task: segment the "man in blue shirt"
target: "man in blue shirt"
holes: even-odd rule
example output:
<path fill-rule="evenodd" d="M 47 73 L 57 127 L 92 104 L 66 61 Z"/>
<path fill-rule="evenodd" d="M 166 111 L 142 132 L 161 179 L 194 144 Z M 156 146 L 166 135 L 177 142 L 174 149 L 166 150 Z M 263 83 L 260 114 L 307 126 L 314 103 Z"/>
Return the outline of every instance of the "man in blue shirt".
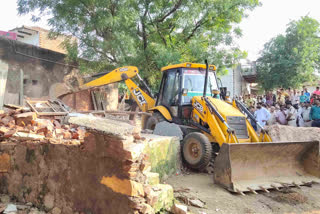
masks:
<path fill-rule="evenodd" d="M 304 94 L 307 98 L 308 103 L 310 100 L 310 98 L 311 94 L 309 93 L 307 88 L 304 88 Z"/>
<path fill-rule="evenodd" d="M 320 100 L 318 99 L 317 99 L 314 101 L 315 105 L 313 105 L 310 111 L 310 118 L 312 121 L 312 127 L 320 127 Z"/>

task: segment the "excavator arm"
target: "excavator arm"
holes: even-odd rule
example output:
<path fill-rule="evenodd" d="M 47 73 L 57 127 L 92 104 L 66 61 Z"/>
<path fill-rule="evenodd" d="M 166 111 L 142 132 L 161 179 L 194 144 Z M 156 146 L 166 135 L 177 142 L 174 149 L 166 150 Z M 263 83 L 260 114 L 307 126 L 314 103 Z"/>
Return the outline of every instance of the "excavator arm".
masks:
<path fill-rule="evenodd" d="M 97 87 L 114 83 L 122 81 L 124 81 L 129 90 L 132 95 L 132 96 L 137 103 L 139 107 L 144 113 L 155 106 L 155 99 L 152 98 L 152 94 L 150 89 L 139 75 L 138 72 L 138 68 L 133 66 L 127 66 L 125 67 L 121 67 L 114 70 L 108 73 L 103 76 L 89 82 L 85 84 L 84 85 L 81 89 L 86 89 L 94 87 Z M 149 94 L 145 92 L 131 80 L 131 79 L 136 76 L 137 76 L 141 82 L 145 87 Z"/>

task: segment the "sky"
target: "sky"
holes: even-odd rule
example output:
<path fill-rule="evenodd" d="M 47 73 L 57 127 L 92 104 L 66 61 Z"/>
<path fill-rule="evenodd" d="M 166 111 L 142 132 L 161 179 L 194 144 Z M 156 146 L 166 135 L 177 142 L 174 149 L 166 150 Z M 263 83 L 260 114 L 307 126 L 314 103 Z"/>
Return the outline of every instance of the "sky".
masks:
<path fill-rule="evenodd" d="M 248 17 L 243 19 L 243 20 L 240 24 L 240 28 L 242 29 L 243 35 L 240 39 L 236 39 L 236 43 L 241 49 L 248 52 L 248 59 L 253 60 L 257 60 L 259 53 L 263 48 L 264 44 L 274 37 L 285 32 L 286 26 L 290 21 L 299 19 L 302 16 L 308 15 L 316 19 L 320 22 L 320 15 L 319 11 L 320 5 L 320 0 L 261 0 L 262 6 L 256 8 L 252 11 L 247 12 Z M 36 25 L 45 28 L 49 28 L 46 24 L 46 20 L 42 20 L 38 23 L 32 23 L 30 15 L 20 16 L 17 13 L 17 6 L 15 0 L 1 0 L 0 15 L 0 30 L 7 31 L 17 27 L 21 27 L 22 25 L 31 26 Z"/>

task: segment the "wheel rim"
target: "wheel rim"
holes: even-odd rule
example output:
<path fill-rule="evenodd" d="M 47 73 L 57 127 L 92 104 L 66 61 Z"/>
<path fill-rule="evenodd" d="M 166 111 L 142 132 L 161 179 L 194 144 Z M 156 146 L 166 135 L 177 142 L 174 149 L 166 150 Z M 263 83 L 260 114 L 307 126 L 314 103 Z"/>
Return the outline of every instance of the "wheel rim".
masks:
<path fill-rule="evenodd" d="M 191 157 L 195 158 L 195 159 L 199 157 L 200 155 L 200 147 L 199 147 L 200 145 L 195 142 L 191 142 L 193 143 L 190 143 L 188 150 L 190 155 L 191 155 Z"/>
<path fill-rule="evenodd" d="M 200 160 L 202 156 L 203 150 L 200 142 L 193 138 L 191 140 L 190 138 L 186 144 L 185 152 L 184 157 L 189 164 L 197 164 Z"/>

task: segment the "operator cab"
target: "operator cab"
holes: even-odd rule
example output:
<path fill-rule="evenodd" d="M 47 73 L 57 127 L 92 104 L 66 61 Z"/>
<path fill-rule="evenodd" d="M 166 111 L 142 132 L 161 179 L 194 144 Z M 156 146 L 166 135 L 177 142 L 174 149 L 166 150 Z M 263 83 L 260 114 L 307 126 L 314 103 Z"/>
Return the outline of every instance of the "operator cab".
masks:
<path fill-rule="evenodd" d="M 203 94 L 205 82 L 206 65 L 202 64 L 188 63 L 184 63 L 180 64 L 163 67 L 161 70 L 163 72 L 163 76 L 159 91 L 160 97 L 158 97 L 156 105 L 161 105 L 167 108 L 175 121 L 179 124 L 183 124 L 190 118 L 192 109 L 191 101 L 192 97 L 197 96 L 202 96 Z M 217 68 L 213 65 L 209 65 L 208 71 L 209 69 L 208 80 L 206 95 L 208 96 L 219 97 L 219 89 L 217 83 L 216 73 L 214 72 Z"/>

